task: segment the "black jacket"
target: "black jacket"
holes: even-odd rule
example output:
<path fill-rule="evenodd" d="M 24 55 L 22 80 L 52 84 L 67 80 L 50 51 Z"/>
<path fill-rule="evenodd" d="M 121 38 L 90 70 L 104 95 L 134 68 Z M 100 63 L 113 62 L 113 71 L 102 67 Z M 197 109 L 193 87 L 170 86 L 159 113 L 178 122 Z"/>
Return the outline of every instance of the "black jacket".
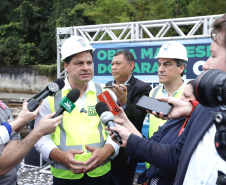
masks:
<path fill-rule="evenodd" d="M 128 83 L 131 85 L 127 87 L 127 102 L 125 110 L 124 110 L 128 118 L 140 132 L 142 128 L 144 119 L 146 115 L 146 110 L 137 107 L 136 104 L 143 94 L 148 96 L 150 91 L 151 91 L 151 86 L 148 84 L 136 78 L 132 75 Z M 131 158 L 128 162 L 128 156 L 126 156 L 124 148 L 120 148 L 119 154 L 116 156 L 112 162 L 112 168 L 129 168 L 132 166 L 136 165 L 137 161 L 132 159 Z M 107 86 L 111 86 L 113 81 L 109 81 L 111 82 L 106 83 Z"/>
<path fill-rule="evenodd" d="M 184 131 L 179 138 L 176 143 L 172 144 L 162 144 L 158 142 L 139 137 L 131 134 L 128 140 L 126 148 L 126 153 L 131 156 L 139 159 L 140 160 L 146 161 L 160 168 L 164 169 L 173 173 L 177 172 L 176 177 L 174 183 L 175 185 L 179 185 L 183 184 L 184 179 L 191 157 L 197 146 L 202 139 L 205 134 L 214 123 L 212 118 L 211 111 L 220 111 L 220 107 L 216 108 L 205 107 L 199 104 L 195 109 L 192 114 L 188 122 Z M 208 162 L 207 160 L 202 162 Z"/>
<path fill-rule="evenodd" d="M 165 123 L 165 124 L 158 129 L 149 140 L 152 140 L 158 142 L 162 144 L 172 144 L 176 143 L 179 139 L 181 135 L 178 137 L 179 131 L 180 133 L 181 128 L 184 123 L 186 119 L 184 118 L 180 118 L 178 119 L 171 119 L 166 122 Z M 163 169 L 165 168 L 160 168 L 152 164 L 150 164 L 150 168 L 140 175 L 138 179 L 138 183 L 140 184 L 146 181 L 146 179 L 159 178 L 157 185 L 168 185 L 173 184 L 176 175 L 176 171 L 172 171 L 171 169 L 170 171 Z"/>

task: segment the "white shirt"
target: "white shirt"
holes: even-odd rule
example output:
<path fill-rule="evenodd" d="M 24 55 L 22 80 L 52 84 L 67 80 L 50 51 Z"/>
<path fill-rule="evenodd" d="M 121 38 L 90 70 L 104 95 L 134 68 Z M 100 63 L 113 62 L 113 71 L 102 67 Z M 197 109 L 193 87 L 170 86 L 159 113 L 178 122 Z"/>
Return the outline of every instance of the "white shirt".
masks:
<path fill-rule="evenodd" d="M 203 185 L 215 185 L 218 177 L 218 170 L 222 171 L 225 175 L 226 173 L 226 163 L 218 154 L 215 148 L 214 141 L 214 139 L 216 131 L 216 126 L 213 124 L 210 128 L 206 133 L 203 138 L 199 143 L 196 149 L 193 153 L 190 161 L 188 167 L 183 184 L 185 185 L 189 185 L 193 184 L 198 185 L 198 184 Z"/>
<path fill-rule="evenodd" d="M 9 133 L 8 132 L 6 128 L 6 127 L 1 125 L 0 128 L 0 145 L 7 143 L 10 139 Z"/>
<path fill-rule="evenodd" d="M 47 136 L 43 136 L 35 145 L 37 151 L 39 151 L 44 159 L 45 160 L 50 163 L 55 161 L 49 159 L 49 155 L 52 149 L 57 148 L 57 147 L 51 137 L 51 135 L 45 135 Z M 96 91 L 94 83 L 95 82 L 89 81 L 88 84 L 86 91 L 83 95 L 83 96 L 79 98 L 76 102 L 76 104 L 79 110 L 80 110 L 85 107 L 85 104 L 86 96 L 89 91 L 93 91 L 96 92 Z M 37 116 L 35 121 L 35 125 L 39 122 L 41 118 L 51 113 L 48 100 L 46 97 L 41 105 L 40 111 L 39 112 Z M 111 144 L 115 151 L 113 155 L 110 156 L 111 160 L 112 159 L 118 154 L 120 146 L 113 141 L 109 135 L 108 136 L 106 143 Z M 65 80 L 65 85 L 62 91 L 66 90 L 71 89 L 71 87 L 69 83 L 67 77 Z"/>

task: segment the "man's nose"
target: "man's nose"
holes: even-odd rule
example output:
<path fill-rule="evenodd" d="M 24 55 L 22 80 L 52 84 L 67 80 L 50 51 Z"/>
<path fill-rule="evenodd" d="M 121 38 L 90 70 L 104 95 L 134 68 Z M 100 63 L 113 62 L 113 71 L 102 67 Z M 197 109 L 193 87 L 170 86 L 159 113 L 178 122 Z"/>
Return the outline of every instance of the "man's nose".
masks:
<path fill-rule="evenodd" d="M 83 69 L 84 70 L 88 70 L 89 69 L 89 65 L 85 63 L 84 62 Z"/>

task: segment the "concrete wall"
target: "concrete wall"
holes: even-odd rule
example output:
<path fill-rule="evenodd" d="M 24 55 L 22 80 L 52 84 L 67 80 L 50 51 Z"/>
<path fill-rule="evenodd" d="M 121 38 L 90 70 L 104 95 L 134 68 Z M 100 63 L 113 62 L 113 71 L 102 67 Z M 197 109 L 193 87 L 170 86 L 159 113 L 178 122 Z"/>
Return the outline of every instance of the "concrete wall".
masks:
<path fill-rule="evenodd" d="M 1 93 L 5 92 L 10 93 L 36 93 L 45 88 L 49 82 L 53 81 L 51 78 L 46 76 L 37 74 L 32 68 L 28 67 L 0 67 L 0 91 Z"/>

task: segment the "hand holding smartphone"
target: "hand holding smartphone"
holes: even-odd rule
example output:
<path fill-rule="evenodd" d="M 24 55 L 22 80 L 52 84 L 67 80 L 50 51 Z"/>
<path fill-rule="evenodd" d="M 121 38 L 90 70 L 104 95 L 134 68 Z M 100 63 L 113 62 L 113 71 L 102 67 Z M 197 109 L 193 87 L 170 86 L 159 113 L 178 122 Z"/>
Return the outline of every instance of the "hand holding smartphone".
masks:
<path fill-rule="evenodd" d="M 140 100 L 135 104 L 139 107 L 143 108 L 147 110 L 154 111 L 159 114 L 161 112 L 162 112 L 164 116 L 168 116 L 169 113 L 173 107 L 174 106 L 170 104 L 162 101 L 160 101 L 156 99 L 143 95 L 140 99 Z"/>
<path fill-rule="evenodd" d="M 112 86 L 107 86 L 103 87 L 104 89 L 109 88 L 114 88 L 113 84 Z M 124 85 L 127 87 L 131 85 L 129 84 L 121 84 Z"/>

